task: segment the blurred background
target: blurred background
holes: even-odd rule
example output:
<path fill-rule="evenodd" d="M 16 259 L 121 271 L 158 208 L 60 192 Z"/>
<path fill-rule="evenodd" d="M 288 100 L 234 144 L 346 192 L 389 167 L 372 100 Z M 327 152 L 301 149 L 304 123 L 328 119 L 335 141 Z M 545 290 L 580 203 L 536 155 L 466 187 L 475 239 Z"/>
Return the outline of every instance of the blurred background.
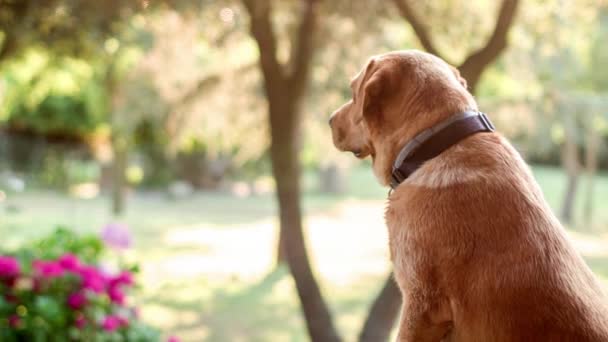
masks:
<path fill-rule="evenodd" d="M 547 199 L 592 269 L 608 288 L 608 3 L 602 0 L 451 1 L 373 0 L 182 0 L 87 1 L 83 0 L 0 0 L 0 251 L 13 251 L 62 227 L 80 234 L 99 234 L 108 224 L 121 225 L 128 235 L 128 243 L 114 254 L 140 265 L 136 301 L 143 321 L 185 341 L 277 341 L 384 340 L 399 309 L 399 295 L 389 279 L 390 267 L 383 211 L 388 190 L 377 185 L 368 163 L 335 151 L 327 124 L 330 113 L 350 98 L 349 81 L 372 55 L 400 49 L 422 49 L 438 55 L 459 68 L 481 107 L 530 163 Z"/>

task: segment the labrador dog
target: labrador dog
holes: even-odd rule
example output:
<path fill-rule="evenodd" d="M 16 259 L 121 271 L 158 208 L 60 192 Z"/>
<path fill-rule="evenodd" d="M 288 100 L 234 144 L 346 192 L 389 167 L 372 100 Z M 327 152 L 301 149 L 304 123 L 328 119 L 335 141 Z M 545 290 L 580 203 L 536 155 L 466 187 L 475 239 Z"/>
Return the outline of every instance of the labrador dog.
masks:
<path fill-rule="evenodd" d="M 489 342 L 514 341 L 608 341 L 608 299 L 600 284 L 568 239 L 564 229 L 551 211 L 529 168 L 509 142 L 497 132 L 482 132 L 468 136 L 422 164 L 389 195 L 386 217 L 395 278 L 404 298 L 398 337 L 398 341 L 470 341 Z M 394 161 L 402 148 L 420 132 L 440 124 L 455 114 L 477 110 L 477 105 L 457 70 L 435 56 L 419 51 L 399 51 L 373 57 L 351 83 L 352 99 L 332 114 L 330 122 L 334 144 L 339 150 L 353 152 L 359 159 L 371 156 L 374 174 L 381 184 L 390 185 Z"/>

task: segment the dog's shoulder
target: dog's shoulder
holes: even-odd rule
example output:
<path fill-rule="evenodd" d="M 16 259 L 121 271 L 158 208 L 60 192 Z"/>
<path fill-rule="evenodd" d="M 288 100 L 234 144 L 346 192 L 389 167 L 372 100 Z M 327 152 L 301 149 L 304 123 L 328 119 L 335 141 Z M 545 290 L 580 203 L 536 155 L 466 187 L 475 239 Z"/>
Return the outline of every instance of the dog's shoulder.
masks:
<path fill-rule="evenodd" d="M 559 225 L 558 221 L 552 221 L 553 216 L 530 170 L 516 150 L 499 133 L 473 135 L 447 150 L 439 156 L 427 162 L 390 195 L 386 216 L 387 225 L 392 232 L 406 234 L 411 238 L 440 234 L 447 237 L 453 236 L 461 240 L 464 235 L 474 240 L 480 235 L 493 234 L 505 235 L 505 239 L 514 238 L 528 232 L 526 227 Z M 543 222 L 530 222 L 537 219 Z"/>

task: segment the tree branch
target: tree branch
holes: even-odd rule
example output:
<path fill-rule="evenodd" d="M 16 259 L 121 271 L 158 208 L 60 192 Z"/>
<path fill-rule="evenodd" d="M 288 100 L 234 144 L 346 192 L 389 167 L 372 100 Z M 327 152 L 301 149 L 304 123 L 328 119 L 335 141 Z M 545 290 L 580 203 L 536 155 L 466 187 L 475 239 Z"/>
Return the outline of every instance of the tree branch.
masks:
<path fill-rule="evenodd" d="M 5 60 L 6 59 L 13 53 L 16 48 L 16 42 L 12 35 L 7 31 L 5 31 L 5 37 L 1 47 L 0 48 L 0 62 Z"/>
<path fill-rule="evenodd" d="M 198 99 L 206 92 L 218 85 L 223 77 L 225 77 L 226 72 L 220 71 L 208 75 L 199 80 L 194 86 L 178 99 L 172 102 L 169 106 L 169 111 L 165 119 L 165 126 L 170 136 L 174 137 L 179 135 L 184 126 L 186 119 L 186 107 Z M 236 75 L 247 72 L 256 67 L 256 63 L 249 63 L 240 66 L 234 70 L 230 71 L 228 75 L 232 74 Z"/>
<path fill-rule="evenodd" d="M 252 70 L 256 67 L 256 63 L 251 62 L 239 66 L 234 69 L 227 72 L 222 70 L 210 74 L 202 78 L 187 92 L 179 99 L 173 102 L 172 107 L 174 108 L 186 106 L 199 97 L 203 93 L 217 85 L 222 78 L 227 77 L 234 77 L 243 73 L 246 73 Z"/>
<path fill-rule="evenodd" d="M 386 280 L 381 291 L 372 304 L 362 330 L 359 336 L 359 342 L 383 342 L 388 341 L 401 307 L 402 300 L 400 291 L 391 273 Z"/>
<path fill-rule="evenodd" d="M 482 47 L 468 56 L 459 68 L 463 76 L 470 84 L 475 85 L 481 75 L 482 71 L 500 55 L 507 45 L 507 37 L 514 20 L 519 0 L 503 0 L 501 5 L 493 32 L 486 44 Z"/>
<path fill-rule="evenodd" d="M 407 0 L 393 0 L 399 11 L 401 15 L 405 20 L 409 22 L 424 49 L 428 52 L 441 58 L 443 58 L 435 47 L 428 30 L 427 29 L 417 16 Z"/>
<path fill-rule="evenodd" d="M 219 83 L 221 79 L 220 73 L 214 73 L 203 78 L 198 81 L 194 87 L 193 87 L 184 95 L 178 100 L 173 103 L 172 108 L 178 108 L 186 106 L 191 103 L 195 100 L 203 93 L 207 90 Z"/>
<path fill-rule="evenodd" d="M 314 39 L 314 32 L 317 26 L 317 3 L 320 1 L 314 0 L 302 0 L 304 8 L 301 22 L 298 29 L 296 45 L 294 52 L 291 58 L 293 68 L 289 80 L 292 91 L 297 97 L 304 90 L 312 59 Z"/>
<path fill-rule="evenodd" d="M 277 40 L 272 28 L 271 17 L 271 11 L 270 0 L 242 0 L 250 16 L 250 29 L 251 33 L 255 39 L 259 49 L 260 63 L 263 75 L 266 81 L 264 83 L 268 94 L 272 93 L 270 88 L 281 87 L 285 81 L 284 72 L 276 56 L 277 48 Z"/>

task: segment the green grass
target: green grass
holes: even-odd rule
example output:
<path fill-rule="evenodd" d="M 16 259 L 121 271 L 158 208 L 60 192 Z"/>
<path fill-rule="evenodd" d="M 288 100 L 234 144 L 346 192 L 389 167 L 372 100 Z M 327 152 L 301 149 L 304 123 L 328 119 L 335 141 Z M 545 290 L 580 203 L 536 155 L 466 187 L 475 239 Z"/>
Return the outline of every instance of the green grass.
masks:
<path fill-rule="evenodd" d="M 608 174 L 604 173 L 595 178 L 592 191 L 593 195 L 593 216 L 592 221 L 593 227 L 590 227 L 583 216 L 585 200 L 588 193 L 588 178 L 583 175 L 579 181 L 580 183 L 578 187 L 575 208 L 575 223 L 574 227 L 578 230 L 587 231 L 594 230 L 605 231 L 608 224 Z M 553 209 L 559 213 L 566 188 L 567 177 L 563 171 L 559 169 L 546 167 L 535 167 L 533 170 L 534 174 L 542 189 L 546 199 Z"/>
<path fill-rule="evenodd" d="M 127 215 L 119 220 L 129 225 L 136 242 L 134 249 L 123 257 L 139 261 L 142 265 L 141 283 L 143 292 L 139 299 L 144 319 L 170 333 L 181 336 L 183 341 L 307 341 L 305 327 L 301 316 L 293 282 L 285 269 L 273 270 L 276 235 L 276 206 L 273 196 L 267 195 L 239 199 L 228 194 L 201 193 L 177 201 L 159 193 L 135 193 L 129 198 Z M 386 231 L 383 221 L 383 211 L 387 190 L 378 186 L 368 166 L 352 169 L 349 179 L 349 192 L 342 197 L 317 193 L 314 175 L 306 174 L 304 203 L 306 232 L 313 266 L 341 333 L 349 341 L 355 340 L 364 318 L 369 304 L 379 289 L 389 269 Z M 33 191 L 8 197 L 0 206 L 0 248 L 13 248 L 30 239 L 44 235 L 59 223 L 83 232 L 96 232 L 106 223 L 112 221 L 107 197 L 88 200 L 77 199 L 51 192 Z M 596 213 L 591 226 L 579 217 L 571 235 L 591 267 L 604 281 L 608 280 L 608 177 L 604 174 L 596 180 L 594 204 Z M 565 177 L 559 169 L 536 167 L 534 172 L 552 208 L 558 208 L 564 191 Z M 579 196 L 576 209 L 580 211 L 583 196 Z M 582 181 L 579 195 L 584 195 L 585 185 Z"/>

